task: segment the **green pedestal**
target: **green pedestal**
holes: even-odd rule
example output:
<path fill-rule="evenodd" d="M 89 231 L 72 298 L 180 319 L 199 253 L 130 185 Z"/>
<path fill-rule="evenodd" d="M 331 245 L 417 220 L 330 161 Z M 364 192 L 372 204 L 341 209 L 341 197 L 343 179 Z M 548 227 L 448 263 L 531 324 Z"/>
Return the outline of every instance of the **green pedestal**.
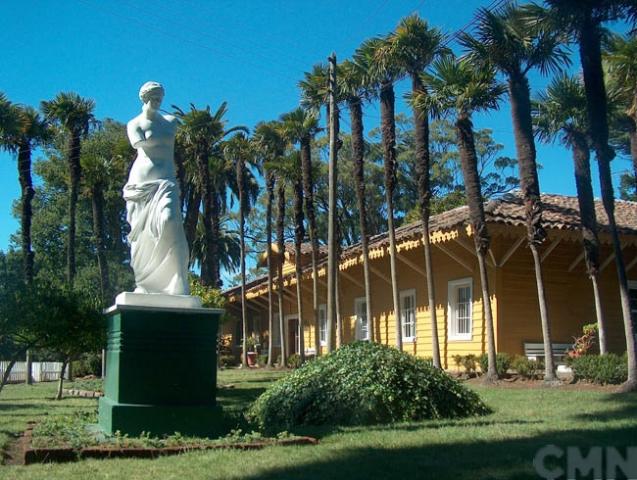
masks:
<path fill-rule="evenodd" d="M 220 407 L 216 405 L 216 348 L 218 324 L 222 309 L 180 309 L 117 305 L 107 311 L 108 339 L 104 394 L 99 403 L 99 424 L 106 433 L 112 434 L 117 431 L 132 436 L 147 432 L 154 436 L 169 435 L 179 431 L 182 435 L 213 436 L 225 433 Z"/>

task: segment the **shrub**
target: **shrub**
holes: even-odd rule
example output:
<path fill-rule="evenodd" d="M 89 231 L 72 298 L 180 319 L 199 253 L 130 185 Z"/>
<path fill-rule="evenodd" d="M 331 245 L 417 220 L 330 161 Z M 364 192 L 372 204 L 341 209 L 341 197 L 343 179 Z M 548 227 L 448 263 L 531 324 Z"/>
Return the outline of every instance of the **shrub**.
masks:
<path fill-rule="evenodd" d="M 268 359 L 268 355 L 266 354 L 260 354 L 262 355 L 258 355 L 258 364 L 259 366 L 263 366 L 267 365 Z"/>
<path fill-rule="evenodd" d="M 498 376 L 503 377 L 507 372 L 510 367 L 511 363 L 511 356 L 504 352 L 500 352 L 496 354 L 496 369 Z M 484 353 L 479 358 L 479 362 L 481 370 L 484 375 L 488 370 L 488 354 Z"/>
<path fill-rule="evenodd" d="M 511 367 L 522 377 L 528 379 L 536 379 L 542 372 L 544 368 L 543 362 L 539 360 L 528 359 L 526 356 L 518 355 L 513 359 L 511 363 Z"/>
<path fill-rule="evenodd" d="M 343 346 L 332 353 L 305 364 L 295 371 L 270 386 L 254 403 L 249 409 L 248 418 L 266 431 L 286 430 L 298 425 L 317 425 L 372 424 L 425 419 L 454 418 L 486 414 L 491 412 L 475 392 L 466 388 L 443 371 L 435 368 L 425 361 L 390 347 L 368 342 L 357 342 Z"/>
<path fill-rule="evenodd" d="M 619 384 L 627 381 L 627 359 L 626 354 L 620 356 L 610 353 L 603 355 L 585 355 L 572 359 L 570 363 L 574 376 L 575 380 L 584 380 L 600 384 Z"/>
<path fill-rule="evenodd" d="M 222 367 L 234 367 L 238 365 L 240 363 L 234 355 L 221 355 L 219 359 L 219 362 Z"/>
<path fill-rule="evenodd" d="M 295 353 L 295 354 L 290 355 L 287 360 L 287 365 L 289 368 L 296 369 L 300 367 L 301 365 L 301 359 L 299 355 Z"/>
<path fill-rule="evenodd" d="M 101 354 L 92 352 L 82 354 L 77 361 L 73 362 L 73 374 L 77 377 L 82 377 L 90 375 L 101 376 L 102 362 Z"/>
<path fill-rule="evenodd" d="M 468 354 L 462 358 L 462 364 L 465 370 L 465 371 L 468 375 L 472 375 L 476 371 L 477 367 L 477 359 L 476 355 L 472 354 Z"/>

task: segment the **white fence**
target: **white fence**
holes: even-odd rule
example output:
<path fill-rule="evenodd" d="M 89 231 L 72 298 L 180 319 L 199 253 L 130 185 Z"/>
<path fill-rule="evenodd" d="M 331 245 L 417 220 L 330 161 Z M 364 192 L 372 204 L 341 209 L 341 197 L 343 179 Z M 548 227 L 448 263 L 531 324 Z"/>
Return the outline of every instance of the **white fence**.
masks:
<path fill-rule="evenodd" d="M 58 379 L 62 363 L 60 362 L 32 362 L 31 376 L 35 382 L 53 381 Z M 7 383 L 13 383 L 26 382 L 26 362 L 16 362 L 12 369 Z M 9 365 L 10 361 L 0 361 L 0 379 L 3 377 L 6 369 Z M 68 366 L 65 373 L 65 379 L 68 379 Z"/>

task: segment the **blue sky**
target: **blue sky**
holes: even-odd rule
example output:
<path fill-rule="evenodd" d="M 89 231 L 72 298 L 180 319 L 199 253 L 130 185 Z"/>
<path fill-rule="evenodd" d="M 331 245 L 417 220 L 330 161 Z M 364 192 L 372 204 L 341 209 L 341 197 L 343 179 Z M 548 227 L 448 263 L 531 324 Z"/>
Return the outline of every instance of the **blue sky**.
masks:
<path fill-rule="evenodd" d="M 185 108 L 192 102 L 198 106 L 211 105 L 214 109 L 224 100 L 228 102 L 228 124 L 252 126 L 259 121 L 273 119 L 297 106 L 299 98 L 297 83 L 305 71 L 334 51 L 339 61 L 348 57 L 364 39 L 392 30 L 401 17 L 416 11 L 432 24 L 450 33 L 466 26 L 477 7 L 490 5 L 491 1 L 475 0 L 372 0 L 268 1 L 122 0 L 84 0 L 48 1 L 23 0 L 2 3 L 3 25 L 0 36 L 3 53 L 0 88 L 14 102 L 37 106 L 41 100 L 51 98 L 60 91 L 73 91 L 96 100 L 98 118 L 110 117 L 125 122 L 138 113 L 140 106 L 137 97 L 139 86 L 148 80 L 161 81 L 166 89 L 165 109 L 173 103 Z M 544 167 L 539 174 L 543 192 L 575 194 L 569 153 L 560 147 L 538 145 L 538 159 Z M 0 249 L 6 249 L 18 223 L 10 214 L 12 202 L 20 196 L 15 160 L 5 153 L 0 153 Z M 504 155 L 515 156 L 509 107 L 504 101 L 500 111 L 476 117 L 476 127 L 493 129 L 495 139 L 505 145 Z M 366 110 L 366 130 L 378 126 L 378 109 L 373 105 Z M 615 179 L 630 166 L 626 159 L 613 161 Z M 549 80 L 535 75 L 531 79 L 533 91 L 546 87 Z M 405 111 L 405 102 L 398 96 L 397 111 Z M 408 86 L 403 83 L 397 90 L 402 93 Z M 574 68 L 579 69 L 578 59 L 574 57 Z"/>

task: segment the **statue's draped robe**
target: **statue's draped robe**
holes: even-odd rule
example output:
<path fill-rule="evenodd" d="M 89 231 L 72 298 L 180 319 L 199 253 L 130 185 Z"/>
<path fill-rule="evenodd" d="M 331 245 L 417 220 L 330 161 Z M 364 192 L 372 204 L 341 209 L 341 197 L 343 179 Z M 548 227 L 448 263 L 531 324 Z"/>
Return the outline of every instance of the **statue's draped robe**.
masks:
<path fill-rule="evenodd" d="M 131 265 L 134 271 L 137 288 L 135 292 L 146 293 L 161 293 L 179 295 L 189 294 L 188 275 L 188 262 L 189 252 L 183 229 L 180 207 L 179 189 L 175 181 L 161 179 L 134 184 L 129 183 L 124 186 L 123 194 L 127 208 L 127 220 L 131 227 L 131 231 L 128 237 L 131 247 Z"/>

